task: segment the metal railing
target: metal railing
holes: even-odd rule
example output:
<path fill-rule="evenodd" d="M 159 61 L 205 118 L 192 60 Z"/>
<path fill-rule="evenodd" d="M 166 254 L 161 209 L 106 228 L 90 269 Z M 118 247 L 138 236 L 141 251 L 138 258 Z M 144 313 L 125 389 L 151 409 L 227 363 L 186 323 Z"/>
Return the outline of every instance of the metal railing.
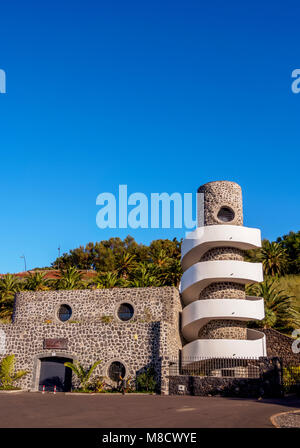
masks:
<path fill-rule="evenodd" d="M 172 376 L 184 375 L 195 376 L 216 377 L 227 378 L 260 378 L 261 375 L 259 361 L 257 358 L 201 358 L 185 358 L 181 360 L 176 359 L 170 360 L 169 367 L 169 375 Z"/>

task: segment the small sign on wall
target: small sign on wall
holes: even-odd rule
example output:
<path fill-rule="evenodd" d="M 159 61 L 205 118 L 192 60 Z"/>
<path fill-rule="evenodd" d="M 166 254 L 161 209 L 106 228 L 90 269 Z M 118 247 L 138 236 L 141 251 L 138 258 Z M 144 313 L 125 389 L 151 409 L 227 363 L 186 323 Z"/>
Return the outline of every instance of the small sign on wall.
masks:
<path fill-rule="evenodd" d="M 43 346 L 44 349 L 67 349 L 67 339 L 63 338 L 47 338 L 49 339 L 44 339 Z"/>
<path fill-rule="evenodd" d="M 179 384 L 178 387 L 178 394 L 183 394 L 181 395 L 185 394 L 186 387 L 184 386 L 186 385 L 183 385 Z"/>

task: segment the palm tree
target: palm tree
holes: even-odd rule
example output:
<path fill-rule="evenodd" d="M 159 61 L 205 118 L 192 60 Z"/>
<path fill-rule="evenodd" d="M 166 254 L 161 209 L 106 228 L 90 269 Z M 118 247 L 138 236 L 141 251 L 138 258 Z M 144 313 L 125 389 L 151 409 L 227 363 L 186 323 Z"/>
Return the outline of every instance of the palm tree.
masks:
<path fill-rule="evenodd" d="M 102 361 L 103 360 L 98 360 L 92 365 L 86 369 L 78 362 L 68 362 L 64 363 L 65 366 L 70 368 L 80 380 L 80 383 L 79 388 L 80 388 L 84 391 L 86 391 L 88 386 L 88 382 L 91 376 L 91 375 L 95 369 Z"/>
<path fill-rule="evenodd" d="M 158 252 L 154 252 L 151 256 L 151 259 L 156 266 L 161 269 L 165 269 L 170 263 L 171 262 L 171 258 L 170 258 L 166 255 L 166 251 L 164 249 L 160 249 Z"/>
<path fill-rule="evenodd" d="M 66 289 L 70 290 L 75 289 L 81 289 L 83 285 L 82 278 L 82 273 L 79 271 L 73 266 L 69 267 L 68 266 L 65 270 L 61 270 L 61 276 L 59 280 L 57 281 L 57 285 L 58 289 Z"/>
<path fill-rule="evenodd" d="M 2 294 L 7 294 L 14 293 L 18 292 L 21 288 L 20 282 L 18 278 L 14 275 L 10 274 L 7 274 L 0 278 L 0 290 Z"/>
<path fill-rule="evenodd" d="M 176 258 L 177 259 L 172 259 L 168 266 L 166 268 L 160 275 L 163 285 L 168 286 L 173 286 L 178 287 L 179 285 L 182 274 L 182 271 L 181 264 L 180 260 Z"/>
<path fill-rule="evenodd" d="M 136 265 L 136 256 L 127 252 L 122 254 L 118 257 L 116 261 L 116 270 L 119 276 L 124 278 L 128 278 L 128 277 Z"/>
<path fill-rule="evenodd" d="M 247 292 L 252 295 L 264 298 L 265 312 L 265 316 L 264 320 L 255 322 L 255 326 L 263 326 L 263 328 L 274 328 L 280 331 L 288 332 L 295 328 L 300 328 L 300 315 L 294 306 L 293 296 L 290 296 L 281 289 L 280 291 L 277 279 L 272 278 L 268 278 L 263 282 L 258 284 L 247 286 Z"/>
<path fill-rule="evenodd" d="M 25 289 L 33 291 L 45 291 L 50 289 L 49 286 L 49 281 L 45 279 L 45 273 L 41 272 L 29 272 L 29 273 L 26 278 L 26 281 L 24 287 Z"/>
<path fill-rule="evenodd" d="M 260 252 L 259 257 L 262 262 L 265 274 L 272 276 L 278 276 L 282 275 L 285 271 L 287 266 L 287 255 L 286 250 L 279 243 L 273 242 L 270 243 L 267 239 L 263 243 L 262 248 Z"/>
<path fill-rule="evenodd" d="M 27 371 L 23 370 L 22 370 L 15 372 L 15 355 L 11 354 L 2 359 L 0 366 L 0 379 L 1 385 L 3 389 L 13 389 L 14 387 L 14 383 L 28 373 Z"/>
<path fill-rule="evenodd" d="M 11 318 L 13 312 L 14 298 L 15 294 L 21 290 L 22 286 L 18 278 L 14 275 L 10 274 L 5 274 L 0 280 L 0 301 L 1 305 L 0 312 L 0 318 Z"/>
<path fill-rule="evenodd" d="M 161 281 L 156 273 L 155 266 L 153 266 L 153 264 L 140 263 L 138 267 L 135 269 L 133 278 L 130 282 L 130 286 L 135 287 L 152 287 L 161 286 Z"/>
<path fill-rule="evenodd" d="M 121 278 L 119 278 L 117 274 L 112 272 L 106 272 L 104 273 L 99 273 L 95 279 L 95 287 L 100 289 L 105 288 L 113 288 L 119 286 L 124 286 L 126 281 Z"/>

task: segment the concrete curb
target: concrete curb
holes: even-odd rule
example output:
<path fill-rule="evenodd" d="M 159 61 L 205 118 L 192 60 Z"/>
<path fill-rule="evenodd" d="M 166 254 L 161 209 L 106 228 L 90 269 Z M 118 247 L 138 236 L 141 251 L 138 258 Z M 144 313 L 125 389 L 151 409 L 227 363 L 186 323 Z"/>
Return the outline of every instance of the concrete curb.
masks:
<path fill-rule="evenodd" d="M 27 392 L 27 390 L 25 391 L 21 389 L 19 390 L 0 390 L 0 394 L 1 394 L 4 393 L 2 394 L 18 393 Z"/>
<path fill-rule="evenodd" d="M 119 396 L 124 394 L 118 392 L 114 393 L 93 393 L 67 392 L 56 392 L 55 394 L 63 395 L 80 396 L 91 396 L 89 395 L 96 396 L 94 395 L 101 396 Z M 41 394 L 50 395 L 54 395 L 54 391 L 31 391 L 27 389 L 26 390 L 22 389 L 18 390 L 0 390 L 0 394 L 19 393 Z M 160 394 L 150 393 L 127 393 L 124 395 L 129 396 L 160 396 Z"/>
<path fill-rule="evenodd" d="M 282 426 L 277 425 L 275 420 L 276 418 L 276 417 L 287 414 L 300 413 L 300 409 L 296 409 L 298 410 L 283 412 L 275 414 L 270 417 L 270 420 L 274 427 L 275 426 L 276 428 L 280 428 Z"/>
<path fill-rule="evenodd" d="M 87 393 L 65 392 L 64 395 L 81 396 L 89 396 L 91 395 L 96 396 L 94 395 L 101 396 L 122 396 L 123 394 L 118 392 L 114 393 Z M 127 393 L 123 396 L 153 396 L 158 395 L 160 394 L 142 393 Z"/>

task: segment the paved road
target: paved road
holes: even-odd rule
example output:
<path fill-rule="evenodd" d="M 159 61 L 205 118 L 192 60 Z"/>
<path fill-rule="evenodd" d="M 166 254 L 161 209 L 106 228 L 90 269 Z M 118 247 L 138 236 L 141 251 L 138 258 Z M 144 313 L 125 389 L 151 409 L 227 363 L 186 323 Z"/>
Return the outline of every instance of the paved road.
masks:
<path fill-rule="evenodd" d="M 287 400 L 272 400 L 234 399 L 218 397 L 159 396 L 133 395 L 91 395 L 87 396 L 79 395 L 28 393 L 19 393 L 17 394 L 0 394 L 0 427 L 5 428 L 17 427 L 21 428 L 32 427 L 48 427 L 90 428 L 94 427 L 119 428 L 157 427 L 180 428 L 206 427 L 211 428 L 221 427 L 226 428 L 254 428 L 273 427 L 270 421 L 270 416 L 277 413 L 300 408 L 300 402 L 291 399 Z"/>

